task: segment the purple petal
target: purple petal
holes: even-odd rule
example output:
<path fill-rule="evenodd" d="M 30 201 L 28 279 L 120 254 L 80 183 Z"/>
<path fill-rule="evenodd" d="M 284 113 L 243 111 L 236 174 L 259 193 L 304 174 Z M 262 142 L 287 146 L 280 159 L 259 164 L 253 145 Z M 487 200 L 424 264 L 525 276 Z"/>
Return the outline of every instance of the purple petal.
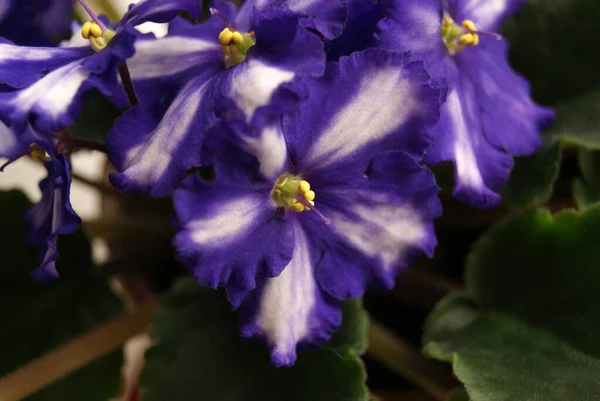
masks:
<path fill-rule="evenodd" d="M 194 0 L 142 0 L 131 7 L 116 27 L 117 31 L 125 25 L 136 26 L 145 22 L 166 23 L 174 19 L 182 11 L 188 12 L 196 21 L 200 16 L 201 12 L 201 2 Z"/>
<path fill-rule="evenodd" d="M 218 76 L 208 80 L 206 76 L 197 76 L 186 85 L 174 100 L 160 121 L 156 121 L 156 116 L 139 106 L 128 110 L 118 119 L 110 132 L 107 145 L 110 159 L 119 171 L 110 175 L 111 183 L 123 192 L 134 193 L 144 196 L 168 196 L 176 188 L 188 169 L 200 165 L 200 149 L 207 127 L 214 117 L 212 110 L 212 98 L 214 92 L 223 88 Z"/>
<path fill-rule="evenodd" d="M 253 9 L 264 10 L 279 8 L 287 10 L 313 18 L 316 29 L 327 38 L 331 39 L 340 35 L 347 17 L 347 1 L 343 0 L 288 0 L 284 2 L 277 0 L 247 0 L 241 7 L 235 20 L 236 27 L 243 30 L 249 30 L 251 25 L 252 19 Z"/>
<path fill-rule="evenodd" d="M 278 275 L 291 258 L 294 246 L 294 234 L 289 222 L 277 215 L 277 208 L 270 199 L 270 187 L 256 188 L 248 181 L 229 181 L 220 176 L 214 182 L 206 182 L 192 175 L 185 182 L 183 187 L 175 192 L 174 199 L 175 208 L 180 225 L 180 229 L 174 240 L 179 258 L 201 284 L 213 287 L 226 284 L 231 280 L 240 288 L 248 290 L 255 288 L 255 277 L 270 277 Z"/>
<path fill-rule="evenodd" d="M 539 133 L 553 123 L 555 116 L 551 109 L 541 107 L 535 104 L 530 96 L 530 90 L 528 82 L 514 72 L 508 63 L 507 46 L 505 41 L 486 40 L 470 52 L 458 55 L 457 61 L 461 70 L 470 75 L 478 87 L 475 92 L 481 112 L 482 129 L 486 140 L 495 147 L 505 150 L 513 156 L 523 156 L 531 154 L 541 146 L 541 138 Z"/>
<path fill-rule="evenodd" d="M 309 239 L 312 234 L 304 232 L 298 223 L 294 223 L 295 243 L 292 259 L 278 277 L 261 280 L 259 286 L 240 307 L 240 330 L 243 337 L 259 337 L 265 340 L 271 349 L 271 359 L 275 366 L 291 366 L 296 362 L 296 346 L 316 346 L 323 345 L 341 323 L 341 310 L 339 304 L 320 289 L 315 276 L 314 269 L 319 257 Z"/>
<path fill-rule="evenodd" d="M 96 88 L 106 95 L 114 94 L 118 89 L 115 76 L 109 77 L 102 77 L 94 75 L 77 60 L 54 70 L 30 86 L 16 91 L 0 93 L 0 116 L 18 132 L 24 130 L 30 121 L 37 131 L 45 133 L 55 132 L 71 126 L 81 110 L 83 94 L 90 88 Z"/>
<path fill-rule="evenodd" d="M 315 205 L 332 222 L 328 226 L 308 212 L 304 212 L 297 218 L 324 250 L 322 259 L 318 264 L 316 272 L 318 281 L 322 289 L 337 299 L 348 299 L 362 296 L 367 287 L 390 289 L 394 284 L 394 279 L 400 271 L 417 257 L 423 255 L 432 256 L 436 241 L 433 224 L 433 220 L 441 215 L 441 206 L 437 196 L 438 192 L 434 177 L 429 170 L 421 166 L 410 156 L 401 152 L 386 152 L 377 156 L 367 169 L 359 173 L 351 170 L 330 172 L 326 175 L 317 174 L 304 177 L 311 183 L 316 194 Z"/>
<path fill-rule="evenodd" d="M 41 281 L 49 281 L 59 276 L 54 265 L 59 256 L 56 247 L 56 239 L 59 234 L 69 234 L 75 231 L 81 224 L 81 220 L 72 207 L 70 201 L 70 193 L 71 181 L 69 161 L 65 155 L 51 155 L 52 161 L 45 163 L 48 173 L 48 177 L 39 183 L 43 198 L 27 212 L 25 219 L 30 229 L 30 233 L 27 239 L 28 244 L 42 248 L 40 255 L 40 266 L 32 273 L 35 278 Z"/>
<path fill-rule="evenodd" d="M 419 160 L 433 139 L 432 128 L 439 118 L 440 90 L 430 86 L 430 78 L 419 62 L 410 62 L 409 55 L 378 50 L 368 50 L 341 59 L 339 63 L 329 63 L 322 79 L 305 79 L 310 95 L 309 101 L 301 103 L 298 112 L 284 119 L 284 133 L 299 173 L 318 170 L 329 169 L 333 166 L 362 164 L 367 163 L 379 152 L 385 150 L 402 150 Z"/>
<path fill-rule="evenodd" d="M 453 12 L 453 18 L 458 21 L 462 21 L 468 19 L 474 22 L 478 30 L 492 32 L 497 32 L 502 21 L 513 14 L 524 5 L 526 4 L 526 0 L 449 0 L 450 6 Z"/>
<path fill-rule="evenodd" d="M 27 47 L 17 46 L 5 40 L 0 39 L 0 80 L 9 86 L 15 88 L 21 88 L 32 85 L 50 71 L 54 70 L 93 54 L 95 53 L 89 46 L 73 48 Z"/>

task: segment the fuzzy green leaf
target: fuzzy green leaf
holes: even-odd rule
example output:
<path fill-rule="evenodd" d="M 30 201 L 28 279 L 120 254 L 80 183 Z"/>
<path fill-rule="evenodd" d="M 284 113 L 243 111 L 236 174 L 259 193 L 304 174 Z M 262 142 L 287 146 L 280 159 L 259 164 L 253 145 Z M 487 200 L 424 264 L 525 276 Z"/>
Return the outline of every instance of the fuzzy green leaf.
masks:
<path fill-rule="evenodd" d="M 481 238 L 473 248 L 468 259 L 466 279 L 467 295 L 451 295 L 442 301 L 428 319 L 425 340 L 427 352 L 436 358 L 452 362 L 456 376 L 464 383 L 472 401 L 532 401 L 593 400 L 600 392 L 600 348 L 596 334 L 600 328 L 600 321 L 597 317 L 597 306 L 600 302 L 597 284 L 600 280 L 600 248 L 594 244 L 600 235 L 600 206 L 594 206 L 581 213 L 566 211 L 553 216 L 546 210 L 533 210 L 519 214 L 496 226 Z"/>
<path fill-rule="evenodd" d="M 272 400 L 305 401 L 363 401 L 369 399 L 365 383 L 365 370 L 358 355 L 364 348 L 366 341 L 366 318 L 358 300 L 344 306 L 344 320 L 339 332 L 325 348 L 300 353 L 295 366 L 291 368 L 275 368 L 270 363 L 267 349 L 262 343 L 241 339 L 238 333 L 236 318 L 222 294 L 203 288 L 191 279 L 183 279 L 177 282 L 160 307 L 151 326 L 151 335 L 154 346 L 146 352 L 146 364 L 141 377 L 142 399 L 146 401 L 189 400 L 267 401 Z"/>

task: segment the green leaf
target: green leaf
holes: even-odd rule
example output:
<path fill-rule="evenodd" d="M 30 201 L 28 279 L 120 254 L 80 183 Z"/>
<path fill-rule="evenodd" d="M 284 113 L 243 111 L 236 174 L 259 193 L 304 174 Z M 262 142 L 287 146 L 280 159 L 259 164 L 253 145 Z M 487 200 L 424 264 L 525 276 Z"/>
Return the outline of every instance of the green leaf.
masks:
<path fill-rule="evenodd" d="M 465 389 L 461 387 L 453 391 L 452 392 L 448 397 L 448 401 L 470 401 L 469 397 Z"/>
<path fill-rule="evenodd" d="M 573 185 L 573 190 L 574 198 L 579 209 L 585 209 L 599 202 L 600 202 L 600 151 L 594 150 L 580 149 L 578 153 L 578 158 L 580 170 L 583 178 L 574 180 Z"/>
<path fill-rule="evenodd" d="M 472 401 L 542 400 L 546 401 L 579 400 L 591 400 L 590 396 L 600 394 L 600 346 L 596 334 L 600 329 L 600 321 L 597 317 L 597 306 L 600 302 L 597 284 L 600 280 L 600 247 L 595 245 L 600 235 L 600 206 L 594 206 L 581 213 L 566 211 L 553 216 L 546 210 L 532 210 L 517 215 L 496 226 L 476 243 L 467 260 L 466 295 L 451 295 L 442 301 L 428 319 L 425 338 L 426 351 L 436 358 L 453 362 L 455 374 L 464 383 Z"/>
<path fill-rule="evenodd" d="M 201 287 L 192 279 L 182 279 L 175 284 L 157 312 L 150 330 L 154 346 L 146 352 L 146 364 L 141 376 L 142 400 L 147 401 L 225 400 L 232 401 L 270 400 L 303 401 L 341 401 L 368 400 L 368 394 L 365 384 L 365 371 L 358 354 L 364 349 L 366 341 L 366 318 L 359 301 L 353 301 L 344 305 L 344 317 L 342 326 L 333 340 L 324 348 L 299 353 L 296 365 L 291 368 L 276 368 L 271 365 L 266 347 L 262 343 L 242 339 L 238 333 L 236 316 L 231 312 L 231 308 L 221 294 Z"/>
<path fill-rule="evenodd" d="M 45 353 L 85 332 L 121 311 L 121 304 L 101 279 L 93 277 L 91 273 L 91 251 L 89 243 L 81 232 L 59 238 L 59 249 L 61 256 L 57 264 L 61 278 L 49 284 L 39 284 L 28 275 L 36 265 L 38 250 L 25 245 L 26 230 L 22 217 L 31 204 L 21 192 L 0 192 L 0 209 L 7 212 L 0 214 L 0 239 L 3 260 L 0 272 L 0 322 L 0 375 L 5 375 Z M 30 401 L 80 399 L 84 393 L 86 400 L 104 401 L 117 394 L 120 383 L 121 352 L 115 352 L 72 374 L 68 377 L 27 398 Z"/>
<path fill-rule="evenodd" d="M 532 156 L 517 158 L 515 160 L 515 164 L 508 181 L 501 193 L 504 204 L 512 208 L 525 208 L 534 205 L 541 205 L 547 202 L 552 195 L 555 182 L 559 172 L 561 155 L 559 142 L 550 142 L 544 144 L 540 150 Z"/>
<path fill-rule="evenodd" d="M 593 0 L 530 0 L 511 20 L 504 24 L 503 33 L 510 43 L 510 60 L 515 69 L 528 78 L 532 85 L 534 99 L 541 103 L 554 105 L 578 96 L 592 88 L 600 88 L 600 75 L 597 70 L 600 59 L 596 38 L 600 37 L 600 2 Z"/>

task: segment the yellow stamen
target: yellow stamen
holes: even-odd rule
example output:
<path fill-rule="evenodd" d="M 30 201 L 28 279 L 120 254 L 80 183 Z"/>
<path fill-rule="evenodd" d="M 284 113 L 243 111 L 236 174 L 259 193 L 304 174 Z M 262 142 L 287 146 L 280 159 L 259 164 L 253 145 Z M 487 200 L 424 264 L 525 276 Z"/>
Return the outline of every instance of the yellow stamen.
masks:
<path fill-rule="evenodd" d="M 100 38 L 102 35 L 102 30 L 98 24 L 94 23 L 92 23 L 90 29 L 90 35 L 96 38 Z"/>
<path fill-rule="evenodd" d="M 40 162 L 44 162 L 51 161 L 49 157 L 43 149 L 39 148 L 30 152 L 30 156 L 36 161 Z M 32 148 L 38 146 L 34 143 L 33 143 L 29 145 L 31 149 Z"/>
<path fill-rule="evenodd" d="M 223 29 L 218 36 L 218 40 L 221 45 L 224 46 L 228 46 L 231 42 L 234 36 L 234 33 L 228 28 Z"/>
<path fill-rule="evenodd" d="M 90 31 L 92 23 L 88 21 L 84 23 L 81 29 L 81 34 L 84 39 L 88 39 L 90 34 Z"/>
<path fill-rule="evenodd" d="M 292 210 L 294 210 L 296 212 L 301 212 L 305 210 L 305 205 L 297 201 L 297 202 L 292 205 Z"/>
<path fill-rule="evenodd" d="M 303 195 L 308 201 L 312 201 L 314 200 L 316 195 L 314 191 L 310 191 L 310 190 L 308 191 L 303 193 Z"/>
<path fill-rule="evenodd" d="M 306 193 L 310 190 L 311 186 L 310 185 L 307 181 L 303 180 L 299 182 L 299 188 L 302 193 Z"/>
<path fill-rule="evenodd" d="M 238 31 L 232 33 L 232 39 L 233 44 L 237 45 L 241 45 L 243 42 L 243 37 Z"/>

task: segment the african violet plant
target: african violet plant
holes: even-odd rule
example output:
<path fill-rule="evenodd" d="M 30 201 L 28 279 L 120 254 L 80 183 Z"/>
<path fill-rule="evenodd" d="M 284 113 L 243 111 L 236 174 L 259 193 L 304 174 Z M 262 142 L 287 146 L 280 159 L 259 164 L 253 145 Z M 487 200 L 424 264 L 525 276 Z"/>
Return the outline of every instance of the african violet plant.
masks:
<path fill-rule="evenodd" d="M 600 6 L 588 1 L 458 0 L 212 0 L 140 0 L 119 17 L 105 1 L 64 0 L 6 1 L 0 4 L 0 147 L 3 175 L 10 175 L 13 162 L 28 157 L 43 165 L 48 175 L 40 182 L 41 200 L 33 205 L 18 191 L 0 193 L 3 263 L 0 279 L 3 324 L 0 369 L 0 400 L 109 399 L 121 391 L 120 400 L 454 400 L 600 400 L 600 343 L 596 339 L 600 254 L 593 242 L 600 232 L 598 140 L 598 76 L 589 65 L 595 61 Z M 79 149 L 107 154 L 105 181 L 87 181 L 111 203 L 100 220 L 83 222 L 71 202 L 71 182 L 82 179 L 70 159 Z M 88 237 L 108 241 L 111 258 L 102 266 L 92 266 Z M 145 22 L 168 23 L 168 35 L 159 38 L 136 29 Z M 407 378 L 406 382 L 389 378 L 389 370 Z M 127 341 L 125 362 L 118 350 Z"/>

